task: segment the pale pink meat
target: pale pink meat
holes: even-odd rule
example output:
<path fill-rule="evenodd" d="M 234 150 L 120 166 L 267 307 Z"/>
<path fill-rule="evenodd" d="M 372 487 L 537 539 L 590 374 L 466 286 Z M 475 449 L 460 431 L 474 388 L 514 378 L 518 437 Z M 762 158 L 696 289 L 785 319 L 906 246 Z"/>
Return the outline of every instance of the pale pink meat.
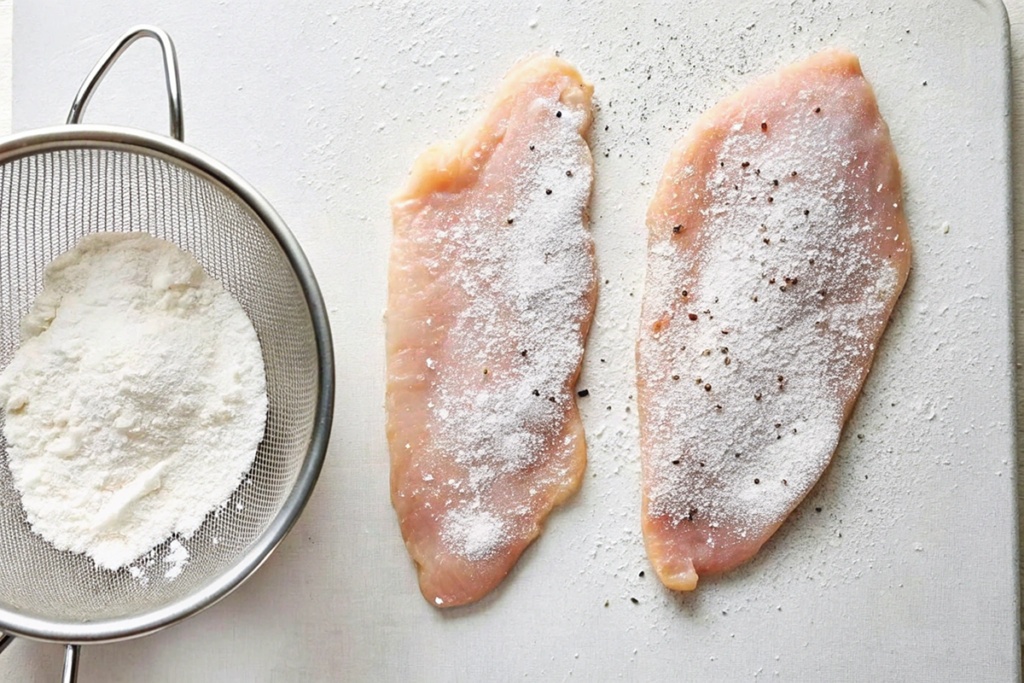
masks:
<path fill-rule="evenodd" d="M 505 78 L 494 104 L 456 141 L 431 148 L 418 158 L 406 186 L 392 202 L 394 232 L 390 260 L 387 320 L 387 432 L 391 455 L 391 494 L 407 549 L 418 569 L 421 593 L 433 606 L 448 607 L 474 602 L 495 588 L 538 534 L 548 513 L 578 488 L 586 462 L 585 439 L 573 392 L 595 303 L 596 285 L 592 243 L 585 223 L 592 179 L 592 158 L 584 136 L 591 122 L 591 88 L 569 64 L 556 58 L 534 58 L 519 65 Z"/>
<path fill-rule="evenodd" d="M 909 272 L 911 252 L 896 155 L 873 93 L 853 55 L 828 50 L 758 81 L 712 108 L 691 128 L 671 155 L 648 213 L 648 268 L 637 354 L 643 481 L 642 525 L 649 558 L 663 583 L 671 589 L 692 590 L 700 574 L 724 572 L 750 559 L 805 496 L 827 466 L 874 357 L 876 346 Z"/>

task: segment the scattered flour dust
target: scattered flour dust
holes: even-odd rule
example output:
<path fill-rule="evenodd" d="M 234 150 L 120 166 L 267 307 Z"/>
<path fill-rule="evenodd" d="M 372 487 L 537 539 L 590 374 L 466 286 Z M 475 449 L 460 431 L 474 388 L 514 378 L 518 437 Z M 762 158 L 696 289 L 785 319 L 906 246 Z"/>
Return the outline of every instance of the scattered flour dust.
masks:
<path fill-rule="evenodd" d="M 188 551 L 185 547 L 177 538 L 170 542 L 167 555 L 163 559 L 164 564 L 171 565 L 165 572 L 165 578 L 172 579 L 176 578 L 181 573 L 188 561 L 190 556 Z"/>
<path fill-rule="evenodd" d="M 4 406 L 8 464 L 32 530 L 61 550 L 86 554 L 101 568 L 117 571 L 175 535 L 186 538 L 199 527 L 208 513 L 226 502 L 252 464 L 264 431 L 267 407 L 265 373 L 258 338 L 244 311 L 221 284 L 207 275 L 195 258 L 170 243 L 143 233 L 91 234 L 45 268 L 43 288 L 22 324 L 22 345 L 0 377 L 0 406 Z M 175 578 L 188 562 L 188 552 L 176 537 L 168 548 L 166 578 Z"/>

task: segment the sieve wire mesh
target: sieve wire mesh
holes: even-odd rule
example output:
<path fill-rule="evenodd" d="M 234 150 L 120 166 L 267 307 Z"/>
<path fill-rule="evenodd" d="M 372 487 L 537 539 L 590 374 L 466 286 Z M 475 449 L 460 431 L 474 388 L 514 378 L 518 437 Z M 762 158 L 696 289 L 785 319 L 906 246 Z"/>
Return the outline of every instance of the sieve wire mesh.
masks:
<path fill-rule="evenodd" d="M 99 569 L 85 556 L 59 551 L 30 530 L 7 465 L 6 443 L 0 433 L 0 606 L 25 615 L 63 622 L 85 622 L 142 615 L 187 597 L 233 566 L 276 516 L 295 482 L 312 437 L 318 385 L 318 355 L 309 309 L 292 267 L 272 232 L 232 193 L 190 169 L 140 150 L 100 149 L 69 144 L 68 148 L 42 151 L 0 164 L 0 369 L 6 367 L 20 342 L 20 322 L 41 288 L 44 265 L 71 248 L 85 234 L 101 231 L 144 231 L 170 241 L 189 252 L 235 296 L 252 321 L 261 343 L 266 371 L 269 408 L 265 433 L 249 475 L 224 508 L 210 514 L 197 532 L 184 543 L 190 554 L 189 562 L 177 578 L 166 578 L 167 542 L 155 550 L 150 559 L 134 563 L 145 570 L 145 580 L 124 569 L 116 572 Z"/>

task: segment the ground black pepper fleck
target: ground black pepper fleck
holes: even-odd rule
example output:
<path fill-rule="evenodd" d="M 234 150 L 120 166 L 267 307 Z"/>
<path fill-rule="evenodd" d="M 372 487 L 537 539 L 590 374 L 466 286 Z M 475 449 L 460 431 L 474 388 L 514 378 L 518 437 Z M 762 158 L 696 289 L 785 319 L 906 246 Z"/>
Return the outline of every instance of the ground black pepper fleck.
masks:
<path fill-rule="evenodd" d="M 630 598 L 630 599 L 633 604 L 639 604 L 639 600 L 637 598 L 633 597 Z"/>
<path fill-rule="evenodd" d="M 588 389 L 584 389 L 579 391 L 578 390 L 577 395 L 580 397 L 585 397 L 589 396 L 589 392 L 590 393 Z"/>
<path fill-rule="evenodd" d="M 567 170 L 566 172 L 566 176 L 569 177 L 573 177 L 573 174 L 571 170 Z"/>
<path fill-rule="evenodd" d="M 712 388 L 710 384 L 706 383 L 705 385 L 704 383 L 704 389 L 706 392 L 710 392 Z"/>
<path fill-rule="evenodd" d="M 680 225 L 674 225 L 672 229 L 673 233 L 674 233 L 678 234 L 681 230 L 682 226 Z"/>
<path fill-rule="evenodd" d="M 759 478 L 755 478 L 754 481 L 755 484 L 758 485 L 760 484 L 760 482 Z"/>
<path fill-rule="evenodd" d="M 641 570 L 639 573 L 639 577 L 642 578 L 645 576 L 645 571 Z"/>
<path fill-rule="evenodd" d="M 550 188 L 545 190 L 546 195 L 550 195 L 552 194 L 552 190 Z"/>
<path fill-rule="evenodd" d="M 539 390 L 535 389 L 532 392 L 534 396 L 539 396 L 540 394 Z"/>
<path fill-rule="evenodd" d="M 509 218 L 508 217 L 507 222 L 509 225 L 513 224 L 514 220 L 513 218 Z"/>
<path fill-rule="evenodd" d="M 766 132 L 768 128 L 768 126 L 766 122 L 762 122 L 761 125 L 761 130 Z"/>
<path fill-rule="evenodd" d="M 563 117 L 562 116 L 562 112 L 561 111 L 557 111 L 556 113 L 556 117 L 559 118 Z"/>

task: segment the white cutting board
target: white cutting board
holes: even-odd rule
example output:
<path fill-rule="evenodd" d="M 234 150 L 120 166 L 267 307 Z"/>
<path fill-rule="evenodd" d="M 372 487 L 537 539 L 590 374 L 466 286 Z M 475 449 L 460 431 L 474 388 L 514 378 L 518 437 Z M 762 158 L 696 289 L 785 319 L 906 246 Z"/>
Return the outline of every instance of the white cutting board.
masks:
<path fill-rule="evenodd" d="M 994 0 L 826 0 L 662 2 L 365 2 L 217 2 L 20 0 L 14 15 L 14 130 L 61 123 L 81 79 L 108 44 L 133 22 L 156 22 L 172 34 L 180 52 L 187 141 L 235 168 L 267 196 L 296 233 L 312 262 L 332 316 L 338 365 L 337 411 L 328 461 L 308 511 L 276 555 L 235 594 L 199 617 L 146 639 L 84 649 L 81 681 L 564 680 L 1008 681 L 1019 677 L 1011 340 L 1007 35 L 1002 7 Z M 645 245 L 643 214 L 670 147 L 703 109 L 752 79 L 829 45 L 858 52 L 899 151 L 915 252 L 913 272 L 836 457 L 820 484 L 752 563 L 722 578 L 703 580 L 695 594 L 673 595 L 661 588 L 647 566 L 639 531 L 639 476 L 636 413 L 631 384 Z M 557 50 L 595 84 L 598 109 L 592 141 L 597 163 L 592 225 L 603 286 L 580 387 L 591 462 L 581 493 L 550 519 L 547 530 L 496 592 L 476 606 L 441 613 L 422 601 L 388 499 L 388 467 L 383 425 L 383 313 L 390 226 L 387 200 L 425 144 L 454 135 L 484 103 L 504 72 L 522 55 Z M 167 129 L 157 49 L 139 43 L 100 90 L 86 119 Z M 60 650 L 54 645 L 18 642 L 0 657 L 0 680 L 55 681 Z"/>
<path fill-rule="evenodd" d="M 12 54 L 13 10 L 13 0 L 0 0 L 0 135 L 6 135 L 11 133 L 11 112 L 13 100 L 11 91 L 12 85 L 12 67 L 11 60 Z"/>

